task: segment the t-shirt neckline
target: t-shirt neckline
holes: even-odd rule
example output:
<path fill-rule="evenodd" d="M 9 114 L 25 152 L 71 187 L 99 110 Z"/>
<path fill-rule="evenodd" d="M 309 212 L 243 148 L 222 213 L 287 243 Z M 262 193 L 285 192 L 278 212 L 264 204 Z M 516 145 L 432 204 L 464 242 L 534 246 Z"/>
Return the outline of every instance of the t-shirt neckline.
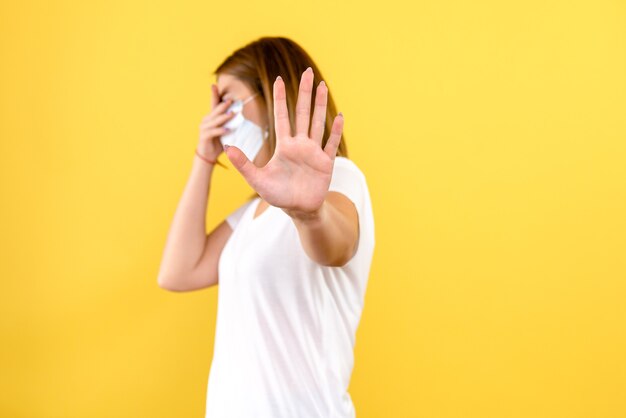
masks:
<path fill-rule="evenodd" d="M 268 205 L 268 207 L 260 214 L 256 217 L 254 216 L 260 204 L 262 199 L 259 197 L 256 198 L 257 201 L 255 205 L 252 205 L 252 209 L 250 217 L 251 222 L 255 222 L 260 220 L 272 207 L 272 205 Z"/>

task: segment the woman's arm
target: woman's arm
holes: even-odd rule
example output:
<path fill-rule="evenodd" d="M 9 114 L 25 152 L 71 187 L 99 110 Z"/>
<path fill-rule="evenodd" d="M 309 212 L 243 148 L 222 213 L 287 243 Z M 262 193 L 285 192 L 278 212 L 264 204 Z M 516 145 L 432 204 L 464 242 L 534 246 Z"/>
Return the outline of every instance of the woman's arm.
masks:
<path fill-rule="evenodd" d="M 322 265 L 338 267 L 345 265 L 352 257 L 357 249 L 359 234 L 359 223 L 357 210 L 351 200 L 341 193 L 335 192 L 329 192 L 319 210 L 314 213 L 306 214 L 299 214 L 285 211 L 292 219 L 297 229 L 304 249 L 311 259 Z"/>
<path fill-rule="evenodd" d="M 335 160 L 343 132 L 344 118 L 341 112 L 334 117 L 330 134 L 323 148 L 323 138 L 327 109 L 328 89 L 323 80 L 317 85 L 313 114 L 311 122 L 311 106 L 314 74 L 310 67 L 302 74 L 296 106 L 295 133 L 291 135 L 291 122 L 287 105 L 285 83 L 279 75 L 274 83 L 274 123 L 276 135 L 276 147 L 270 160 L 264 167 L 256 167 L 237 146 L 229 146 L 225 152 L 232 163 L 254 190 L 271 205 L 280 208 L 293 219 L 306 252 L 312 259 L 321 264 L 331 266 L 343 266 L 352 258 L 358 245 L 358 212 L 350 199 L 342 193 L 329 191 L 334 171 Z"/>
<path fill-rule="evenodd" d="M 232 100 L 220 102 L 217 86 L 212 84 L 212 110 L 203 118 L 199 128 L 199 140 L 193 160 L 191 173 L 178 206 L 168 234 L 157 280 L 158 284 L 162 288 L 181 291 L 190 287 L 190 281 L 194 282 L 192 286 L 196 288 L 200 285 L 208 286 L 218 282 L 214 266 L 224 244 L 232 231 L 224 222 L 207 235 L 205 221 L 214 164 L 203 160 L 207 159 L 223 166 L 217 159 L 223 149 L 219 139 L 226 131 L 222 125 L 235 115 L 225 113 Z M 203 273 L 206 281 L 191 280 Z M 198 270 L 199 265 L 203 266 Z"/>
<path fill-rule="evenodd" d="M 205 221 L 211 179 L 214 168 L 214 164 L 208 164 L 196 156 L 194 158 L 191 173 L 180 200 L 169 230 L 157 280 L 160 287 L 164 288 L 179 289 L 185 288 L 183 282 L 199 261 L 204 251 L 207 239 Z"/>

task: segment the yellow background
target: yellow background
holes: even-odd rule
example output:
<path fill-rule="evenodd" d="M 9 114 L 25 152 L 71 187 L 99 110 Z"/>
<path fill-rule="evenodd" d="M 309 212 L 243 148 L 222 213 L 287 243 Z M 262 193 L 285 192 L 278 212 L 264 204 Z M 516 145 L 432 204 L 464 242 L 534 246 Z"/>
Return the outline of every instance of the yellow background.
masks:
<path fill-rule="evenodd" d="M 344 117 L 350 156 L 367 175 L 376 221 L 376 249 L 355 351 L 355 366 L 349 390 L 359 417 L 490 418 L 626 417 L 626 3 L 622 1 L 415 1 L 370 3 L 361 1 L 176 2 L 124 1 L 76 2 L 2 2 L 0 17 L 1 255 L 0 417 L 203 417 L 206 385 L 212 353 L 218 287 L 178 295 L 159 288 L 155 282 L 167 232 L 190 170 L 201 118 L 210 110 L 212 70 L 232 51 L 261 36 L 288 36 L 302 45 L 315 58 Z M 211 229 L 252 192 L 222 154 L 231 170 L 215 169 L 206 226 Z"/>

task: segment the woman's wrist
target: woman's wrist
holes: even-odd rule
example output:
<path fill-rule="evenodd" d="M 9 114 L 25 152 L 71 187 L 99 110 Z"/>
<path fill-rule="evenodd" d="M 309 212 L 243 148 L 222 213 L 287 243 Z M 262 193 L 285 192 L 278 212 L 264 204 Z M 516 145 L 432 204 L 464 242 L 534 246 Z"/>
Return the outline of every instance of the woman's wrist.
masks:
<path fill-rule="evenodd" d="M 197 147 L 196 147 L 195 151 L 195 155 L 200 159 L 206 163 L 211 165 L 215 165 L 216 164 L 221 166 L 225 168 L 227 168 L 226 166 L 216 159 L 211 159 L 206 157 L 200 153 Z"/>

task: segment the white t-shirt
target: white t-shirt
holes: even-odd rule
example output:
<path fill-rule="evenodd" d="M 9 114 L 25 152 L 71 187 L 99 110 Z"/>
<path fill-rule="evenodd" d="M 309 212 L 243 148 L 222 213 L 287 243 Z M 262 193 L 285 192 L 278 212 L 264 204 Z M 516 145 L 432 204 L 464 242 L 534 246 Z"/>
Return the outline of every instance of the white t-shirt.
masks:
<path fill-rule="evenodd" d="M 226 218 L 233 231 L 223 250 L 219 262 L 218 304 L 214 352 L 208 380 L 205 418 L 352 418 L 356 416 L 352 400 L 347 390 L 354 364 L 355 333 L 361 316 L 374 246 L 374 227 L 372 207 L 365 177 L 355 163 L 344 157 L 337 156 L 334 163 L 333 174 L 329 190 L 343 193 L 355 204 L 359 217 L 360 230 L 358 248 L 352 259 L 343 267 L 324 266 L 315 262 L 305 253 L 293 221 L 281 208 L 269 206 L 254 220 L 254 213 L 261 200 L 258 196 L 245 203 Z"/>

